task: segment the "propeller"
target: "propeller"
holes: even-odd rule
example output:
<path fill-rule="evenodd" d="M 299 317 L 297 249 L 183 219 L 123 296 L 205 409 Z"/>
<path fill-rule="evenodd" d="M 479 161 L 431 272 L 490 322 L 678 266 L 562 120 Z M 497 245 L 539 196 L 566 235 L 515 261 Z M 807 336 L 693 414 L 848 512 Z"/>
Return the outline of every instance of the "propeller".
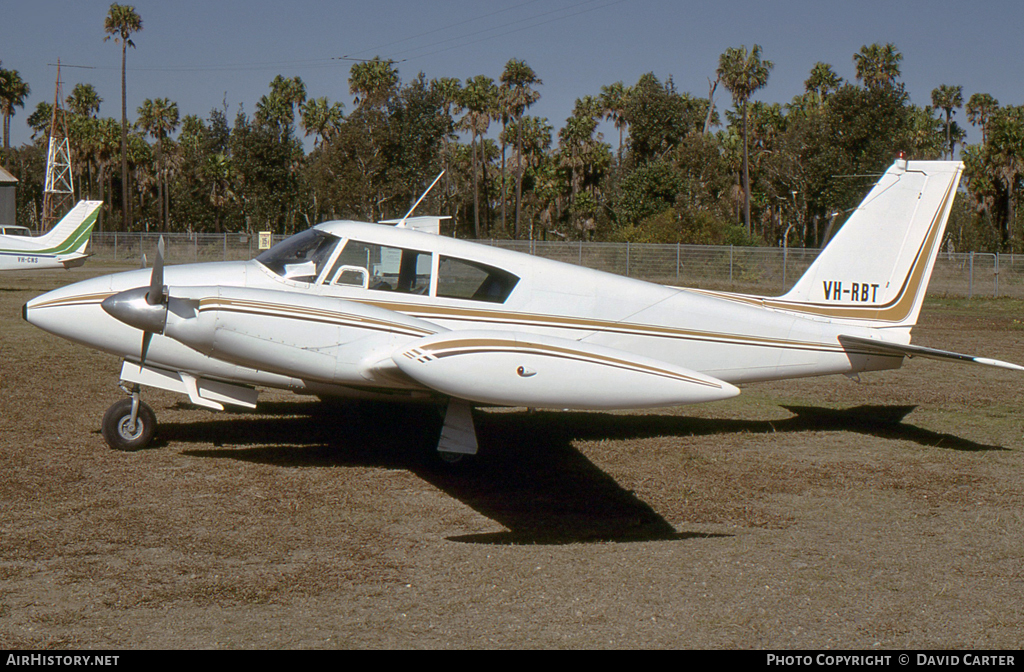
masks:
<path fill-rule="evenodd" d="M 153 266 L 149 285 L 126 290 L 110 296 L 101 303 L 101 307 L 109 314 L 119 320 L 143 331 L 140 355 L 140 368 L 144 365 L 153 334 L 163 332 L 167 317 L 168 298 L 166 288 L 163 283 L 164 251 L 164 240 L 162 235 L 158 241 L 156 258 Z"/>
<path fill-rule="evenodd" d="M 166 303 L 166 299 L 165 288 L 163 284 L 164 248 L 164 239 L 162 235 L 158 242 L 156 259 L 152 271 L 149 291 L 147 294 L 147 302 L 151 305 L 158 305 Z"/>
<path fill-rule="evenodd" d="M 160 236 L 157 247 L 157 253 L 151 275 L 149 290 L 146 295 L 146 302 L 151 306 L 163 306 L 160 332 L 164 331 L 162 326 L 166 323 L 167 301 L 167 296 L 163 282 L 164 252 L 164 237 Z M 147 353 L 154 331 L 144 330 L 140 355 L 140 370 L 144 365 Z"/>

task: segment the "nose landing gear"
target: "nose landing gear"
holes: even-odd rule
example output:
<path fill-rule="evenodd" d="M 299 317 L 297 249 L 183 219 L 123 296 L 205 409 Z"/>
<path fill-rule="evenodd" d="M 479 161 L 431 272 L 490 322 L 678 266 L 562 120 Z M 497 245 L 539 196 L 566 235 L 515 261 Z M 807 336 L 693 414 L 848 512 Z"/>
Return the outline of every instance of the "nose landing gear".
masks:
<path fill-rule="evenodd" d="M 115 450 L 134 451 L 144 448 L 150 443 L 155 433 L 156 425 L 155 415 L 151 408 L 140 399 L 140 386 L 136 383 L 131 390 L 131 397 L 117 402 L 106 411 L 102 421 L 102 433 L 108 445 Z"/>

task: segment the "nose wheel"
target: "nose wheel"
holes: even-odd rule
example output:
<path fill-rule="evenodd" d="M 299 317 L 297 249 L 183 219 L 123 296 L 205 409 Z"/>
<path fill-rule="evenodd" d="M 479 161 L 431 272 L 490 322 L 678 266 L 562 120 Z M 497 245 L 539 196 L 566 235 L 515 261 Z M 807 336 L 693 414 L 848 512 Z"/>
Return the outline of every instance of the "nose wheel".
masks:
<path fill-rule="evenodd" d="M 155 433 L 156 425 L 155 415 L 148 405 L 141 401 L 139 388 L 137 384 L 132 390 L 132 396 L 114 403 L 105 413 L 102 423 L 102 433 L 109 446 L 116 450 L 133 451 L 145 448 L 151 441 Z"/>

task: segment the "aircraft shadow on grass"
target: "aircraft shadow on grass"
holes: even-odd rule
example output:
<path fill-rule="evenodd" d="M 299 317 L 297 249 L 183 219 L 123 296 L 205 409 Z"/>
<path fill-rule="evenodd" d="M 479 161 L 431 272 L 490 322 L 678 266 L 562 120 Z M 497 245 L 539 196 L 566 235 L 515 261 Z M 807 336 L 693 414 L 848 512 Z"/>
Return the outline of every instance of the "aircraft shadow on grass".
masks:
<path fill-rule="evenodd" d="M 507 532 L 449 537 L 455 541 L 502 544 L 560 544 L 601 541 L 629 542 L 713 537 L 706 533 L 678 532 L 648 504 L 621 486 L 571 445 L 574 440 L 622 440 L 658 437 L 820 431 L 849 431 L 965 451 L 1004 450 L 903 423 L 915 406 L 865 406 L 842 410 L 814 407 L 786 406 L 794 417 L 773 421 L 688 418 L 684 416 L 565 412 L 476 413 L 481 455 L 454 466 L 439 462 L 435 450 L 442 419 L 435 408 L 361 404 L 269 403 L 260 405 L 259 413 L 245 412 L 204 422 L 164 423 L 159 428 L 160 443 L 214 443 L 215 449 L 185 450 L 185 455 L 231 459 L 291 467 L 340 467 L 365 466 L 408 470 L 481 514 L 507 527 Z"/>

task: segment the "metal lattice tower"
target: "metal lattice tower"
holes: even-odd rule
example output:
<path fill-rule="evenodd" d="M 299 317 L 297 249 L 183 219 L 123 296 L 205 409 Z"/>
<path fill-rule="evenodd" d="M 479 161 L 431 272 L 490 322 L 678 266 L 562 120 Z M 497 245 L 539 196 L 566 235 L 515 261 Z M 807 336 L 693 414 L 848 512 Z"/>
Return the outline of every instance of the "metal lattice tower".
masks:
<path fill-rule="evenodd" d="M 43 203 L 43 213 L 41 221 L 41 232 L 47 231 L 67 213 L 73 204 L 74 192 L 66 114 L 61 99 L 60 63 L 58 58 L 57 67 L 57 79 L 55 89 L 55 98 L 51 118 L 47 164 Z"/>

